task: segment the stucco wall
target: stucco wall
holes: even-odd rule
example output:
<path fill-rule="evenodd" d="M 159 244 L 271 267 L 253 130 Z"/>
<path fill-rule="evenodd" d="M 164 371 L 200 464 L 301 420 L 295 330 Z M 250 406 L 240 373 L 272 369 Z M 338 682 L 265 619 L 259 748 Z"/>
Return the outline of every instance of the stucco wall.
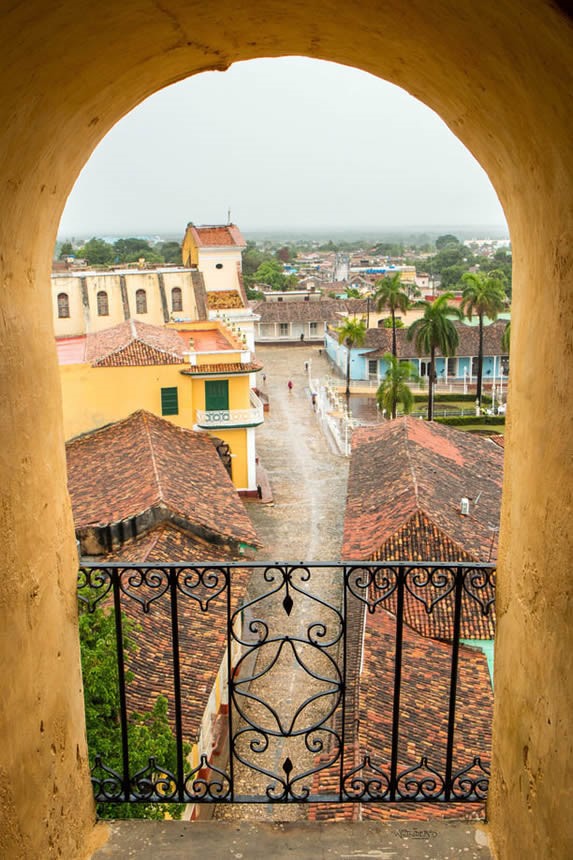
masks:
<path fill-rule="evenodd" d="M 190 74 L 258 56 L 300 54 L 354 65 L 399 84 L 434 109 L 480 161 L 496 187 L 510 224 L 514 256 L 513 363 L 500 555 L 494 771 L 489 813 L 496 852 L 504 860 L 572 856 L 570 763 L 573 740 L 573 693 L 568 674 L 572 649 L 570 524 L 572 503 L 571 408 L 573 333 L 572 26 L 556 4 L 534 0 L 435 0 L 429 11 L 427 0 L 358 0 L 350 5 L 331 0 L 264 0 L 202 4 L 181 0 L 165 3 L 65 0 L 51 6 L 32 0 L 5 9 L 0 37 L 4 71 L 0 86 L 0 279 L 2 444 L 0 457 L 3 629 L 0 788 L 0 855 L 10 857 L 79 857 L 94 822 L 84 748 L 74 595 L 75 545 L 65 482 L 61 406 L 51 324 L 49 266 L 63 205 L 85 161 L 110 127 L 147 95 Z"/>

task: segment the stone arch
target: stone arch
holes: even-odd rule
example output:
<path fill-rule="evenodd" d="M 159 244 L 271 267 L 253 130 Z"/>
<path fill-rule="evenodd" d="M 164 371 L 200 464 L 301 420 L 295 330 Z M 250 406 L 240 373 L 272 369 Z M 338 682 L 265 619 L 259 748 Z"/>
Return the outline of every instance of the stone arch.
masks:
<path fill-rule="evenodd" d="M 438 0 L 429 7 L 425 0 L 361 0 L 349 5 L 330 0 L 246 0 L 239 8 L 229 0 L 201 4 L 172 0 L 163 3 L 65 0 L 48 9 L 39 0 L 4 11 L 0 40 L 6 75 L 0 83 L 1 148 L 0 187 L 0 316 L 4 358 L 1 381 L 5 459 L 0 477 L 5 496 L 2 548 L 8 572 L 2 584 L 10 618 L 5 672 L 4 770 L 11 795 L 1 802 L 7 821 L 2 837 L 5 856 L 79 856 L 93 817 L 86 770 L 74 602 L 75 545 L 66 485 L 59 384 L 52 339 L 49 268 L 57 228 L 66 197 L 93 148 L 117 120 L 152 92 L 191 74 L 255 57 L 297 54 L 353 65 L 400 85 L 436 111 L 485 168 L 507 213 L 514 251 L 513 373 L 501 539 L 496 685 L 495 768 L 490 815 L 497 852 L 508 860 L 525 856 L 567 856 L 569 815 L 554 802 L 557 785 L 564 801 L 571 787 L 567 774 L 573 704 L 566 679 L 572 643 L 567 611 L 571 587 L 562 574 L 570 569 L 571 433 L 570 395 L 573 318 L 573 184 L 571 166 L 573 68 L 571 19 L 550 0 Z M 42 523 L 41 540 L 30 541 Z"/>

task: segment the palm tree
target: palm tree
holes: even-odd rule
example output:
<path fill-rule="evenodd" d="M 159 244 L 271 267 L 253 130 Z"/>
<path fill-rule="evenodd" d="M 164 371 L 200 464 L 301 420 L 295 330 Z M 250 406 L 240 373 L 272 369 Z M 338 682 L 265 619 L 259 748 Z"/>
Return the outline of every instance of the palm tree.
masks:
<path fill-rule="evenodd" d="M 493 321 L 497 319 L 499 312 L 503 310 L 506 304 L 505 281 L 505 275 L 501 272 L 494 270 L 487 274 L 483 273 L 465 273 L 462 278 L 463 285 L 461 309 L 469 319 L 477 313 L 479 324 L 478 365 L 476 396 L 481 407 L 482 391 L 484 318 L 486 316 Z"/>
<path fill-rule="evenodd" d="M 348 402 L 350 397 L 350 370 L 351 350 L 354 345 L 359 346 L 363 345 L 366 335 L 367 328 L 364 320 L 360 320 L 355 317 L 351 318 L 349 317 L 335 330 L 338 335 L 338 343 L 346 345 L 347 353 L 346 384 L 346 397 Z"/>
<path fill-rule="evenodd" d="M 414 403 L 414 397 L 408 383 L 413 382 L 419 383 L 420 379 L 417 371 L 411 362 L 400 361 L 389 352 L 383 356 L 387 366 L 386 374 L 377 391 L 376 396 L 378 406 L 390 414 L 392 419 L 396 418 L 398 402 L 402 405 L 403 412 L 408 415 L 411 411 Z"/>
<path fill-rule="evenodd" d="M 410 298 L 399 278 L 401 274 L 397 273 L 392 276 L 387 276 L 377 281 L 375 285 L 376 289 L 374 295 L 377 310 L 380 311 L 384 308 L 389 308 L 392 322 L 392 355 L 397 358 L 396 329 L 396 311 L 406 312 L 411 304 Z"/>
<path fill-rule="evenodd" d="M 460 318 L 460 311 L 455 307 L 448 304 L 449 300 L 453 298 L 453 293 L 446 292 L 430 303 L 422 302 L 424 309 L 423 316 L 417 320 L 409 327 L 407 336 L 409 340 L 414 340 L 417 351 L 422 355 L 430 355 L 428 411 L 428 420 L 433 420 L 433 388 L 436 376 L 435 371 L 435 353 L 438 348 L 444 357 L 454 355 L 458 345 L 459 337 L 455 326 L 450 317 L 454 316 Z"/>
<path fill-rule="evenodd" d="M 503 351 L 509 354 L 510 352 L 511 325 L 511 319 L 506 325 L 504 332 L 502 336 L 501 344 Z"/>

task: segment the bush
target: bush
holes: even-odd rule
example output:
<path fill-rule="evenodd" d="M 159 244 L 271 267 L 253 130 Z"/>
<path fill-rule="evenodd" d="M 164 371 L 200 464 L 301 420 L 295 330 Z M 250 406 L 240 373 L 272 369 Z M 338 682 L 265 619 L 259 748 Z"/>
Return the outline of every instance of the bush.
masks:
<path fill-rule="evenodd" d="M 494 425 L 501 426 L 505 425 L 505 416 L 483 415 L 478 417 L 474 416 L 466 416 L 439 418 L 435 418 L 434 420 L 439 423 L 451 426 L 488 425 Z"/>
<path fill-rule="evenodd" d="M 434 390 L 434 403 L 445 402 L 462 402 L 475 403 L 476 398 L 475 394 L 446 393 L 436 393 Z M 426 402 L 427 404 L 428 395 L 424 393 L 425 394 L 417 394 L 414 396 L 416 402 Z M 488 395 L 482 394 L 482 403 L 491 403 L 491 397 Z"/>

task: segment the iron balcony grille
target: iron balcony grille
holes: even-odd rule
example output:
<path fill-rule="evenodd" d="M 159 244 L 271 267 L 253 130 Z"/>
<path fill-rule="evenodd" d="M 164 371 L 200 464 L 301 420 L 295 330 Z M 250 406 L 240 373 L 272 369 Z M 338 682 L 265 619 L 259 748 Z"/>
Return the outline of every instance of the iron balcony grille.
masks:
<path fill-rule="evenodd" d="M 492 636 L 495 577 L 494 565 L 449 563 L 282 563 L 242 562 L 230 564 L 82 564 L 79 574 L 80 613 L 102 611 L 114 619 L 114 642 L 109 643 L 117 664 L 117 755 L 114 763 L 98 749 L 90 749 L 95 799 L 107 803 L 394 803 L 484 803 L 488 789 L 491 712 L 491 691 L 482 652 L 459 641 Z M 176 747 L 175 763 L 169 768 L 158 754 L 147 757 L 144 768 L 133 766 L 129 739 L 131 714 L 147 709 L 158 694 L 165 695 Z"/>

